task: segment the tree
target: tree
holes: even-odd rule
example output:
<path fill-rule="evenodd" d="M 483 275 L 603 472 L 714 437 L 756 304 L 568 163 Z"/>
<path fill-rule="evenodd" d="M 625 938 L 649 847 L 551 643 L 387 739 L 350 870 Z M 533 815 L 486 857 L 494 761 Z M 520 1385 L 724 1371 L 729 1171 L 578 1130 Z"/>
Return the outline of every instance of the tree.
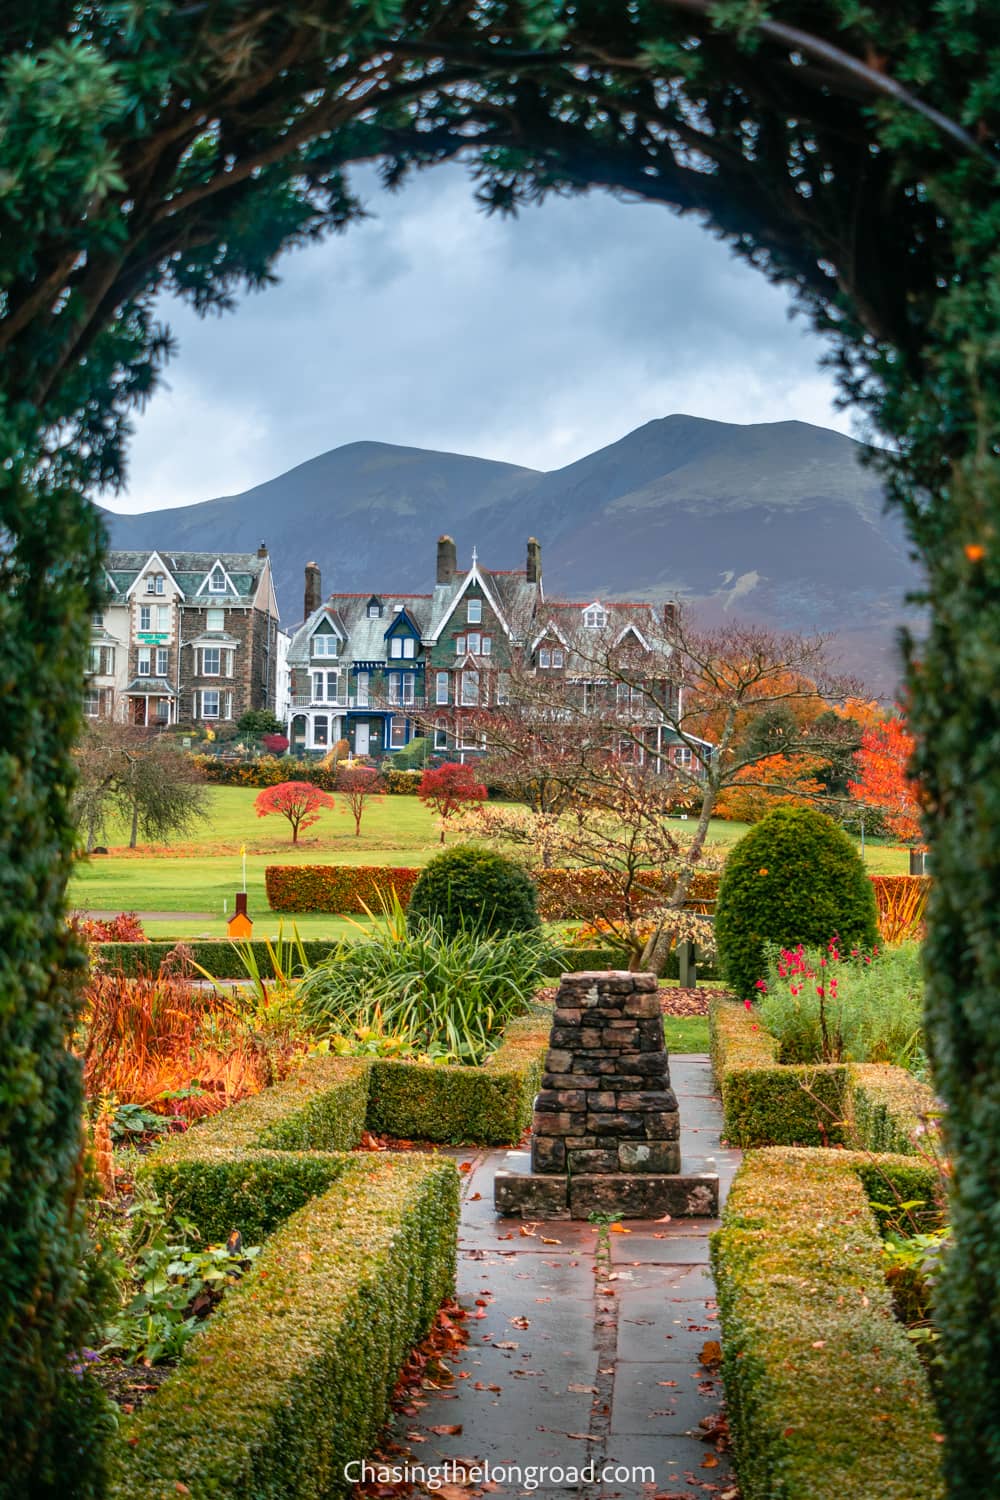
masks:
<path fill-rule="evenodd" d="M 417 794 L 421 801 L 436 812 L 440 820 L 440 841 L 444 844 L 448 820 L 471 803 L 485 801 L 487 794 L 485 786 L 477 782 L 473 768 L 465 763 L 447 762 L 438 767 L 427 769 L 422 775 Z"/>
<path fill-rule="evenodd" d="M 380 776 L 375 768 L 362 766 L 342 766 L 338 769 L 336 781 L 336 790 L 342 797 L 355 823 L 355 836 L 360 836 L 362 817 L 369 801 L 380 800 L 384 794 Z"/>
<path fill-rule="evenodd" d="M 914 843 L 921 838 L 920 807 L 917 786 L 908 773 L 916 747 L 901 715 L 895 715 L 865 729 L 862 735 L 860 748 L 855 757 L 858 779 L 848 783 L 851 795 L 860 803 L 880 810 L 890 831 L 901 840 Z"/>
<path fill-rule="evenodd" d="M 81 1494 L 97 1461 L 55 1419 L 79 1394 L 63 1357 L 79 1281 L 76 1231 L 40 1238 L 36 1223 L 66 1223 L 73 1190 L 79 1086 L 61 1043 L 76 1003 L 66 986 L 62 902 L 75 839 L 68 806 L 89 610 L 100 606 L 101 527 L 85 495 L 122 481 L 129 413 L 155 389 L 172 342 L 153 312 L 156 293 L 172 291 L 202 311 L 232 307 L 239 289 L 268 283 L 280 252 L 361 216 L 346 175 L 351 162 L 377 159 L 394 185 L 412 168 L 463 153 L 474 163 L 480 200 L 502 212 L 555 191 L 620 190 L 698 217 L 773 281 L 784 284 L 829 341 L 842 392 L 886 441 L 872 452 L 926 572 L 927 638 L 906 644 L 910 723 L 935 878 L 926 955 L 929 1039 L 954 1170 L 954 1244 L 938 1301 L 945 1355 L 942 1389 L 946 1481 L 953 1496 L 991 1495 L 1000 1465 L 989 1320 L 1000 1294 L 1000 1248 L 989 1248 L 1000 1174 L 991 1122 L 1000 1112 L 1000 935 L 989 937 L 1000 898 L 1000 866 L 968 849 L 993 850 L 1000 817 L 1000 769 L 991 753 L 999 701 L 1000 355 L 996 217 L 998 45 L 993 5 L 774 1 L 765 7 L 694 0 L 617 7 L 494 0 L 458 11 L 441 0 L 396 0 L 390 5 L 174 5 L 161 0 L 127 8 L 70 2 L 6 8 L 0 26 L 4 65 L 0 89 L 0 528 L 0 650 L 4 691 L 0 704 L 0 862 L 9 873 L 0 921 L 4 1010 L 0 1084 L 39 1101 L 8 1142 L 10 1194 L 0 1264 L 8 1305 L 0 1396 L 7 1419 L 0 1467 L 14 1493 L 37 1493 L 47 1464 L 68 1463 Z M 57 1128 L 49 1115 L 56 1072 L 64 1085 Z"/>
<path fill-rule="evenodd" d="M 318 822 L 321 810 L 335 807 L 335 802 L 331 795 L 310 783 L 290 781 L 263 789 L 255 799 L 255 808 L 258 818 L 277 813 L 287 818 L 291 826 L 293 845 L 298 842 L 299 832 Z"/>
<path fill-rule="evenodd" d="M 135 849 L 139 835 L 157 841 L 186 832 L 209 815 L 204 781 L 192 759 L 160 736 L 151 736 L 138 726 L 101 719 L 86 727 L 76 753 L 78 779 L 74 798 L 79 825 L 85 832 L 85 847 L 89 853 L 99 837 L 105 837 L 107 821 L 113 812 L 129 826 L 129 847 Z"/>
<path fill-rule="evenodd" d="M 244 712 L 237 721 L 236 728 L 240 733 L 257 737 L 273 735 L 284 735 L 285 724 L 269 709 L 251 709 Z"/>

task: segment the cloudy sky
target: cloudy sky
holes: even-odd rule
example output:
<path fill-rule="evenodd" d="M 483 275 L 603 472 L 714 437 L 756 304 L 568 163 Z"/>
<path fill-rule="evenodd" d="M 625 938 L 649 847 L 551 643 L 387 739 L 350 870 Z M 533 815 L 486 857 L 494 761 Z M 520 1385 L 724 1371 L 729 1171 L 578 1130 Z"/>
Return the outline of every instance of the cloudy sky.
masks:
<path fill-rule="evenodd" d="M 181 346 L 164 386 L 137 421 L 128 494 L 102 498 L 113 509 L 139 511 L 237 493 L 337 445 L 364 438 L 455 451 L 549 469 L 571 462 L 653 418 L 679 412 L 743 423 L 797 418 L 851 432 L 851 415 L 834 410 L 832 381 L 817 365 L 823 348 L 801 320 L 788 320 L 786 299 L 691 221 L 679 221 L 661 207 L 617 201 L 606 195 L 551 201 L 513 221 L 486 218 L 476 207 L 465 171 L 452 165 L 426 173 L 398 195 L 385 195 L 371 178 L 364 179 L 369 222 L 283 261 L 281 285 L 244 301 L 236 313 L 202 322 L 180 305 L 162 309 Z"/>

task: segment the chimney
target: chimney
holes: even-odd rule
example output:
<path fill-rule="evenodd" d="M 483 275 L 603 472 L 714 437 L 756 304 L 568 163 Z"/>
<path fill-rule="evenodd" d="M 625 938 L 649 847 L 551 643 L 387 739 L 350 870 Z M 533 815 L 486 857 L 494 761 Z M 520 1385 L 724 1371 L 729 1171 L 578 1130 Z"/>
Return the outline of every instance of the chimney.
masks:
<path fill-rule="evenodd" d="M 663 609 L 663 623 L 665 631 L 670 635 L 676 630 L 678 619 L 678 607 L 676 602 L 669 602 L 664 604 Z"/>
<path fill-rule="evenodd" d="M 437 551 L 437 565 L 436 580 L 439 585 L 452 583 L 457 570 L 457 551 L 454 539 L 446 534 L 438 538 Z"/>
<path fill-rule="evenodd" d="M 311 615 L 320 605 L 322 601 L 321 573 L 318 564 L 314 561 L 309 561 L 305 567 L 304 604 L 304 619 L 308 619 Z"/>
<path fill-rule="evenodd" d="M 526 582 L 536 584 L 540 582 L 542 573 L 541 558 L 541 545 L 536 538 L 530 537 L 527 543 L 526 570 Z"/>
<path fill-rule="evenodd" d="M 257 550 L 257 557 L 262 560 L 268 556 L 268 550 L 265 542 L 261 541 Z"/>

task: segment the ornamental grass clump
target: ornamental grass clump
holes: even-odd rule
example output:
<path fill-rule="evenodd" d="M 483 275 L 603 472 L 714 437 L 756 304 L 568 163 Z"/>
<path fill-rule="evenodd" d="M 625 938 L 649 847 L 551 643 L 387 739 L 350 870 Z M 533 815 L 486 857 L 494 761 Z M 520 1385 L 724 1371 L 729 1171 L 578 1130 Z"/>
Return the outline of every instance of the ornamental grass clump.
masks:
<path fill-rule="evenodd" d="M 781 1063 L 831 1062 L 884 1063 L 911 1069 L 924 1063 L 923 986 L 919 945 L 914 943 L 883 951 L 846 950 L 834 939 L 824 948 L 770 949 L 767 979 L 760 982 L 761 1020 L 767 1032 L 778 1040 Z"/>
<path fill-rule="evenodd" d="M 724 866 L 716 910 L 715 929 L 718 955 L 725 979 L 740 998 L 751 998 L 767 967 L 765 948 L 769 942 L 784 947 L 825 945 L 838 934 L 841 948 L 870 951 L 878 943 L 877 910 L 872 884 L 850 838 L 825 815 L 809 807 L 777 807 L 735 845 Z"/>
<path fill-rule="evenodd" d="M 526 1010 L 552 957 L 551 944 L 541 933 L 512 933 L 492 938 L 465 929 L 449 936 L 440 921 L 425 920 L 410 931 L 399 906 L 376 927 L 375 935 L 356 942 L 347 941 L 325 961 L 304 976 L 298 990 L 305 1020 L 318 1035 L 332 1040 L 381 1037 L 397 1051 L 399 1043 L 435 1061 L 478 1065 L 498 1044 L 508 1021 Z"/>

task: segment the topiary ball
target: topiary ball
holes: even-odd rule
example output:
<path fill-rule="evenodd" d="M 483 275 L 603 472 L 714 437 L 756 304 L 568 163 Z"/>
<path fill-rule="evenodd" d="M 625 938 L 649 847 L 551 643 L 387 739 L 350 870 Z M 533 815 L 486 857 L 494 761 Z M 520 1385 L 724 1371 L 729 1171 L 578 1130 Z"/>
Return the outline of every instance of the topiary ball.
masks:
<path fill-rule="evenodd" d="M 873 885 L 849 836 L 827 816 L 809 807 L 779 807 L 770 812 L 736 844 L 726 860 L 720 884 L 715 922 L 717 952 L 723 976 L 739 998 L 751 998 L 766 969 L 764 944 L 822 946 L 838 935 L 842 948 L 871 948 L 878 940 L 877 911 Z"/>
<path fill-rule="evenodd" d="M 514 861 L 490 850 L 468 845 L 458 845 L 435 856 L 423 870 L 413 890 L 406 917 L 410 928 L 427 921 L 440 921 L 447 936 L 453 936 L 460 931 L 475 931 L 486 934 L 533 930 L 540 926 L 535 885 L 524 869 Z"/>

